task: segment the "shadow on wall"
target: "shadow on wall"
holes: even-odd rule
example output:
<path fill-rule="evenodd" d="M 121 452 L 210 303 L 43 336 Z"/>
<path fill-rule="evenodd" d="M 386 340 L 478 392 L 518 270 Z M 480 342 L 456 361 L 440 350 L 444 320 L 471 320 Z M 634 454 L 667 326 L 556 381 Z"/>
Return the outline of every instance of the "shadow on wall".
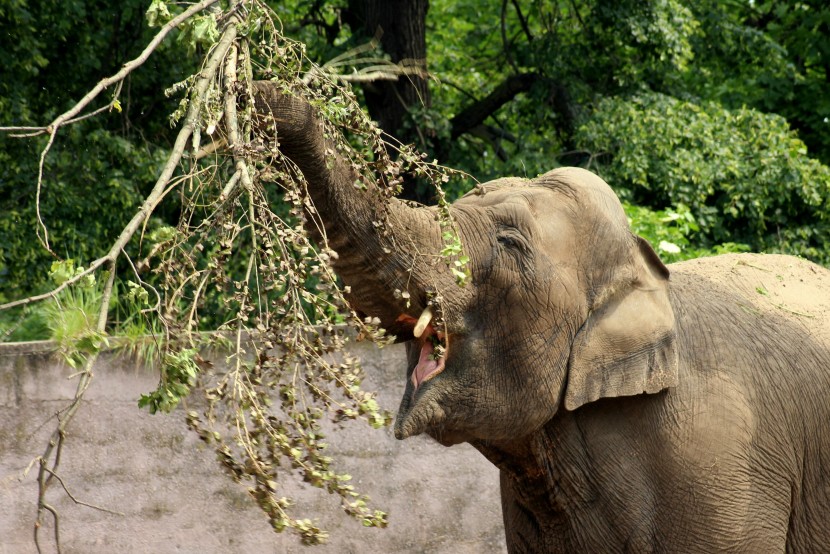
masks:
<path fill-rule="evenodd" d="M 212 453 L 186 428 L 181 410 L 169 415 L 150 415 L 137 408 L 137 398 L 157 385 L 157 374 L 116 356 L 100 358 L 84 405 L 69 428 L 60 468 L 67 486 L 77 499 L 125 514 L 115 515 L 76 505 L 54 484 L 47 497 L 60 513 L 61 542 L 65 552 L 174 552 L 307 553 L 391 552 L 481 553 L 505 552 L 497 470 L 467 444 L 445 449 L 424 436 L 397 442 L 388 428 L 377 432 L 360 423 L 349 424 L 328 440 L 340 470 L 352 474 L 357 489 L 370 495 L 375 506 L 390 513 L 388 529 L 368 529 L 342 512 L 337 498 L 317 489 L 295 487 L 286 493 L 295 497 L 304 517 L 319 516 L 319 524 L 331 534 L 328 545 L 304 548 L 293 534 L 275 534 L 243 489 L 223 474 Z M 0 346 L 0 554 L 36 553 L 32 535 L 37 493 L 34 470 L 21 477 L 32 459 L 41 454 L 54 427 L 50 417 L 74 395 L 75 381 L 66 379 L 71 370 L 57 362 L 42 344 Z M 350 349 L 364 361 L 366 390 L 378 389 L 380 406 L 395 409 L 404 386 L 403 346 L 380 349 L 361 342 Z M 40 533 L 45 551 L 52 551 L 53 530 L 49 528 Z"/>

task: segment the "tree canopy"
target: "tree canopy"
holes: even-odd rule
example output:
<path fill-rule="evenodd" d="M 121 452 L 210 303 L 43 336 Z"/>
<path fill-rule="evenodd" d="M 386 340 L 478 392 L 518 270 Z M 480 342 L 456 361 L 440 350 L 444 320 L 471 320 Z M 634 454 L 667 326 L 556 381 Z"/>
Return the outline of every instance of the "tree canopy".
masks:
<path fill-rule="evenodd" d="M 309 57 L 320 64 L 340 59 L 330 70 L 369 76 L 383 57 L 411 68 L 396 79 L 354 80 L 362 102 L 386 132 L 481 180 L 507 175 L 533 176 L 559 165 L 583 165 L 601 173 L 626 201 L 640 231 L 655 241 L 658 226 L 674 227 L 674 246 L 660 252 L 670 261 L 697 254 L 727 242 L 731 248 L 791 252 L 828 264 L 828 169 L 830 162 L 830 63 L 830 9 L 818 2 L 655 2 L 412 0 L 298 0 L 272 3 L 288 34 L 306 44 Z M 190 56 L 182 56 L 188 37 L 178 36 L 178 42 L 164 43 L 145 69 L 129 76 L 120 109 L 71 128 L 47 161 L 40 208 L 60 256 L 86 261 L 121 228 L 151 182 L 170 144 L 168 118 L 176 102 L 160 93 L 193 70 L 200 44 L 193 41 Z M 3 2 L 0 8 L 1 39 L 6 61 L 0 69 L 0 121 L 6 126 L 38 126 L 81 97 L 86 87 L 137 54 L 152 34 L 144 19 L 147 1 L 133 0 L 118 4 L 76 0 L 69 2 Z M 5 170 L 0 181 L 0 301 L 46 288 L 52 257 L 38 246 L 33 180 L 43 138 L 23 139 L 0 136 L 0 157 Z M 430 187 L 411 181 L 404 195 L 430 203 Z M 46 330 L 32 321 L 12 335 L 16 338 L 43 336 Z M 178 209 L 168 204 L 152 224 L 174 224 Z M 375 37 L 378 48 L 358 53 L 354 50 Z M 679 213 L 689 226 L 676 228 Z"/>

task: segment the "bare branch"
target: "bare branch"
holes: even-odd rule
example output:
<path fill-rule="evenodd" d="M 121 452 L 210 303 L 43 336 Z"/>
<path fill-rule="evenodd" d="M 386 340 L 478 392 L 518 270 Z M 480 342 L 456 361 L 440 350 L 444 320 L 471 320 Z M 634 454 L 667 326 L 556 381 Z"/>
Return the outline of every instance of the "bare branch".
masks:
<path fill-rule="evenodd" d="M 303 84 L 307 85 L 315 79 L 324 75 L 342 82 L 357 83 L 364 83 L 378 81 L 398 81 L 401 76 L 413 76 L 425 79 L 429 77 L 422 61 L 416 60 L 405 60 L 395 63 L 380 57 L 359 57 L 364 53 L 376 49 L 379 43 L 376 38 L 368 43 L 356 47 L 335 57 L 321 66 L 314 66 L 302 78 Z M 339 74 L 335 68 L 348 66 L 353 68 L 362 64 L 373 64 L 347 74 Z"/>
<path fill-rule="evenodd" d="M 105 264 L 109 266 L 109 275 L 103 291 L 96 329 L 101 335 L 106 331 L 109 303 L 113 290 L 115 274 L 115 262 L 125 246 L 141 226 L 164 195 L 167 186 L 181 159 L 189 138 L 198 125 L 203 98 L 235 38 L 237 33 L 235 17 L 231 17 L 219 41 L 214 48 L 192 91 L 192 99 L 185 122 L 178 135 L 170 156 L 153 188 L 136 214 L 123 230 L 107 254 L 97 260 L 84 272 L 49 293 L 8 304 L 0 308 L 24 304 L 54 296 L 63 289 Z M 58 420 L 57 428 L 53 431 L 46 449 L 40 460 L 38 476 L 38 513 L 34 528 L 34 539 L 39 552 L 38 532 L 42 525 L 45 510 L 54 516 L 56 549 L 60 551 L 60 539 L 58 529 L 58 515 L 54 508 L 47 503 L 45 498 L 52 476 L 60 480 L 57 474 L 61 450 L 65 436 L 65 429 L 74 416 L 93 378 L 92 367 L 97 358 L 97 353 L 88 356 L 80 375 L 74 398 Z M 197 12 L 194 8 L 198 6 L 203 9 L 216 1 L 206 0 L 186 11 L 191 15 Z M 53 127 L 50 133 L 50 145 L 54 138 L 57 127 Z M 50 468 L 53 451 L 55 456 Z M 144 49 L 148 56 L 151 50 Z M 85 98 L 93 98 L 89 93 Z M 184 20 L 179 15 L 179 22 Z M 45 149 L 41 161 L 45 155 Z"/>
<path fill-rule="evenodd" d="M 412 68 L 413 70 L 409 72 L 408 68 L 399 68 L 393 71 L 386 70 L 376 71 L 363 71 L 347 75 L 337 75 L 337 79 L 343 82 L 356 83 L 361 83 L 381 81 L 398 81 L 401 75 L 409 75 L 424 76 L 425 72 L 419 68 Z"/>
<path fill-rule="evenodd" d="M 25 134 L 10 134 L 9 136 L 16 138 L 25 138 L 38 136 L 49 131 L 50 127 L 0 127 L 0 132 L 9 131 L 33 131 Z M 93 117 L 105 111 L 111 111 L 114 107 L 117 96 L 117 92 L 108 104 L 89 113 L 68 120 L 63 123 L 63 125 L 73 124 Z"/>
<path fill-rule="evenodd" d="M 46 470 L 50 475 L 52 477 L 56 478 L 66 493 L 74 503 L 83 506 L 115 515 L 124 516 L 126 515 L 122 512 L 114 511 L 106 508 L 85 502 L 79 500 L 70 492 L 62 478 L 58 474 L 47 468 Z"/>
<path fill-rule="evenodd" d="M 451 120 L 451 135 L 453 139 L 476 127 L 506 103 L 520 93 L 525 92 L 541 77 L 535 73 L 521 73 L 523 74 L 512 75 L 500 84 L 487 96 L 464 109 Z"/>

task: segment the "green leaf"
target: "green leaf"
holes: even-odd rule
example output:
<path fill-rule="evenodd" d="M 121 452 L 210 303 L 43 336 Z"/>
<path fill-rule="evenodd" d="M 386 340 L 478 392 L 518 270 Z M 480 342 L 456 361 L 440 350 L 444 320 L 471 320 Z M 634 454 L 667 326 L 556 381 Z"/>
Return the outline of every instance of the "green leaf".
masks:
<path fill-rule="evenodd" d="M 167 23 L 172 17 L 164 0 L 152 0 L 151 4 L 145 13 L 145 16 L 150 27 L 154 27 L 161 26 Z M 120 109 L 116 108 L 117 109 L 120 113 Z"/>

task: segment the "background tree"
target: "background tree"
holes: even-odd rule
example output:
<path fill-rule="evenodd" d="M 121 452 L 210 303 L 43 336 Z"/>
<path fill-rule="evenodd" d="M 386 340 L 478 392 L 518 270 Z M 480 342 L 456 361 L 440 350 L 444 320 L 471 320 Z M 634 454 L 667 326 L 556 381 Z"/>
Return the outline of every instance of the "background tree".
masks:
<path fill-rule="evenodd" d="M 42 135 L 31 140 L 0 134 L 0 163 L 5 168 L 0 174 L 0 303 L 41 291 L 50 284 L 49 267 L 58 257 L 89 261 L 119 233 L 148 192 L 171 145 L 168 118 L 177 103 L 158 93 L 194 70 L 197 59 L 181 56 L 175 45 L 163 44 L 152 63 L 152 70 L 130 75 L 124 83 L 119 111 L 110 109 L 108 117 L 93 118 L 68 128 L 58 138 L 56 148 L 44 167 L 45 184 L 40 197 L 40 218 L 48 220 L 55 256 L 43 249 L 37 237 L 36 181 L 39 153 L 47 141 Z M 83 96 L 92 83 L 116 71 L 123 63 L 139 54 L 153 35 L 143 16 L 148 4 L 143 0 L 131 0 L 115 6 L 111 3 L 90 1 L 50 2 L 0 1 L 0 46 L 5 54 L 0 69 L 0 124 L 7 126 L 38 126 L 62 113 Z M 41 313 L 22 321 L 17 314 L 3 314 L 6 331 L 14 331 L 3 339 L 46 338 L 49 333 Z M 174 223 L 178 212 L 173 204 L 158 214 Z"/>
<path fill-rule="evenodd" d="M 360 84 L 361 100 L 388 134 L 482 180 L 502 175 L 535 175 L 560 164 L 586 165 L 604 175 L 627 202 L 640 232 L 683 249 L 661 252 L 670 260 L 697 254 L 723 243 L 745 244 L 750 249 L 794 252 L 827 263 L 827 165 L 830 161 L 830 92 L 827 86 L 829 9 L 816 2 L 684 3 L 673 0 L 642 2 L 494 0 L 425 1 L 297 0 L 272 4 L 290 34 L 307 44 L 309 57 L 322 64 L 379 36 L 379 49 L 361 55 L 370 66 L 379 57 L 411 66 L 410 73 Z M 49 218 L 58 256 L 85 260 L 125 224 L 125 214 L 136 206 L 170 145 L 167 118 L 176 103 L 157 94 L 189 72 L 195 59 L 179 55 L 175 44 L 164 44 L 149 70 L 128 77 L 120 113 L 88 121 L 59 137 L 61 152 L 48 160 L 40 216 Z M 5 2 L 0 9 L 1 41 L 8 60 L 0 69 L 0 119 L 8 126 L 35 125 L 66 107 L 85 87 L 136 54 L 150 36 L 141 18 L 147 3 L 139 0 L 118 5 L 77 0 L 70 2 Z M 0 301 L 45 288 L 53 256 L 38 247 L 31 176 L 41 143 L 2 136 L 0 158 L 6 170 L 0 184 Z M 28 317 L 9 338 L 36 337 L 48 335 L 42 318 Z M 403 195 L 426 202 L 434 202 L 428 184 L 408 178 Z M 175 224 L 178 209 L 171 203 L 150 225 Z M 10 329 L 20 315 L 4 316 Z M 662 125 L 634 124 L 658 120 Z"/>
<path fill-rule="evenodd" d="M 439 160 L 484 179 L 506 174 L 535 175 L 558 163 L 587 165 L 603 174 L 629 203 L 629 212 L 637 217 L 638 230 L 655 239 L 660 221 L 670 227 L 681 219 L 687 223 L 663 253 L 669 260 L 692 255 L 727 242 L 729 248 L 795 252 L 827 263 L 827 155 L 824 145 L 828 137 L 826 72 L 828 9 L 816 3 L 762 4 L 652 2 L 431 2 L 425 25 L 411 24 L 406 28 L 427 30 L 430 95 L 389 95 L 381 106 L 407 106 L 410 119 L 380 117 L 378 106 L 372 113 L 388 133 L 414 141 L 413 128 L 418 129 L 419 145 Z M 393 61 L 419 57 L 420 50 L 401 51 L 411 40 L 394 46 Z M 396 2 L 397 18 L 421 18 L 423 11 L 405 9 Z M 409 196 L 428 201 L 416 188 Z M 340 13 L 354 10 L 354 1 Z"/>

